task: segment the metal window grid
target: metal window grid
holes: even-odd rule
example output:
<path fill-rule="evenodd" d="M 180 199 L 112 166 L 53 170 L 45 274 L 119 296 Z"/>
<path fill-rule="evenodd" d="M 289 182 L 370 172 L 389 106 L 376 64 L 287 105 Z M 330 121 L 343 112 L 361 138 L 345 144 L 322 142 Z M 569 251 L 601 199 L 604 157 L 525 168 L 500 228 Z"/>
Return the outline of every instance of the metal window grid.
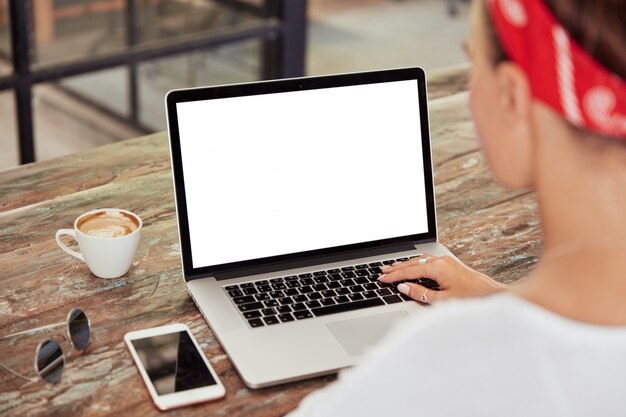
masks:
<path fill-rule="evenodd" d="M 138 83 L 137 66 L 142 62 L 208 48 L 259 38 L 262 43 L 260 79 L 271 79 L 303 76 L 305 71 L 305 61 L 307 20 L 306 16 L 307 0 L 264 0 L 260 6 L 241 0 L 212 0 L 226 6 L 258 16 L 260 21 L 243 23 L 205 33 L 184 36 L 177 39 L 138 44 L 137 5 L 135 0 L 126 0 L 125 21 L 127 28 L 127 48 L 122 51 L 69 61 L 33 69 L 30 54 L 32 35 L 30 28 L 32 0 L 9 0 L 9 18 L 11 30 L 11 52 L 13 64 L 13 74 L 0 77 L 0 91 L 13 90 L 15 94 L 16 112 L 19 141 L 19 157 L 22 164 L 35 161 L 32 97 L 32 89 L 35 84 L 58 81 L 63 78 L 121 66 L 129 67 L 129 115 L 125 116 L 109 108 L 93 103 L 96 107 L 117 118 L 124 120 L 140 130 L 147 131 L 139 119 Z"/>

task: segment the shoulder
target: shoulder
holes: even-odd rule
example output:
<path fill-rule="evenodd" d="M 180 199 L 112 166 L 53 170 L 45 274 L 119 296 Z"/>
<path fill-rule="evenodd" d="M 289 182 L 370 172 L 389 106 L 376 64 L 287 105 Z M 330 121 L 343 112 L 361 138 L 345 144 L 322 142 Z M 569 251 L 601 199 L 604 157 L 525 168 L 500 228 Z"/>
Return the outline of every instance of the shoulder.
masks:
<path fill-rule="evenodd" d="M 433 340 L 442 339 L 458 339 L 467 338 L 475 340 L 478 335 L 485 336 L 494 332 L 500 333 L 508 329 L 524 325 L 526 313 L 526 305 L 511 294 L 497 294 L 488 297 L 473 299 L 451 300 L 437 304 L 428 308 L 423 312 L 417 314 L 406 322 L 394 329 L 394 334 L 398 331 L 410 334 L 428 333 Z"/>
<path fill-rule="evenodd" d="M 346 413 L 330 412 L 330 408 L 342 407 L 347 398 L 350 404 L 358 403 L 359 412 L 353 415 L 373 416 L 386 414 L 401 416 L 415 415 L 415 411 L 419 409 L 424 415 L 478 415 L 474 413 L 463 413 L 473 407 L 485 411 L 484 415 L 490 415 L 489 411 L 492 404 L 474 404 L 485 393 L 507 381 L 498 375 L 516 373 L 516 362 L 505 360 L 509 356 L 518 357 L 523 345 L 511 324 L 517 322 L 517 316 L 523 315 L 509 295 L 496 295 L 474 300 L 450 300 L 428 308 L 403 322 L 398 323 L 381 342 L 370 350 L 361 361 L 360 365 L 341 374 L 338 383 L 328 390 L 324 401 L 315 401 L 315 409 L 324 402 L 328 403 L 329 412 L 318 415 L 347 415 Z M 376 392 L 378 396 L 364 398 L 362 392 Z M 417 409 L 412 402 L 415 397 L 423 401 Z M 512 387 L 506 392 L 517 393 L 516 388 Z M 455 398 L 453 402 L 448 401 L 452 392 Z M 486 370 L 498 370 L 488 374 Z"/>
<path fill-rule="evenodd" d="M 601 345 L 604 352 L 608 341 L 614 339 L 615 330 L 601 330 L 607 336 L 599 338 L 598 328 L 568 320 L 509 293 L 503 293 L 484 298 L 448 301 L 428 308 L 394 327 L 382 341 L 363 357 L 359 366 L 341 373 L 339 381 L 305 401 L 300 416 L 341 416 L 345 415 L 378 416 L 382 415 L 411 416 L 418 414 L 434 416 L 467 415 L 555 415 L 560 409 L 562 398 L 554 396 L 555 389 L 561 390 L 567 381 L 572 381 L 571 370 L 581 371 L 581 365 L 589 367 L 588 375 L 598 374 L 597 361 L 587 361 Z M 568 402 L 586 391 L 572 385 Z M 581 340 L 593 340 L 593 345 L 576 342 Z M 623 358 L 623 349 L 612 357 Z M 608 360 L 609 366 L 615 367 L 615 360 Z M 619 331 L 623 340 L 626 335 L 624 329 Z M 547 368 L 553 375 L 545 379 Z"/>
<path fill-rule="evenodd" d="M 533 327 L 524 322 L 524 302 L 509 294 L 498 294 L 492 296 L 476 299 L 451 300 L 436 304 L 395 325 L 388 333 L 386 337 L 368 353 L 366 362 L 383 364 L 388 362 L 390 357 L 422 357 L 436 359 L 438 363 L 444 360 L 448 367 L 454 369 L 454 364 L 462 366 L 469 359 L 475 360 L 482 358 L 487 363 L 507 352 L 509 353 L 520 349 Z M 415 372 L 416 368 L 409 371 Z"/>
<path fill-rule="evenodd" d="M 417 314 L 395 329 L 394 333 L 400 330 L 406 334 L 416 334 L 427 333 L 434 339 L 473 339 L 476 343 L 484 345 L 485 340 L 477 337 L 495 336 L 500 344 L 507 344 L 511 339 L 524 338 L 532 335 L 543 341 L 562 342 L 568 343 L 585 340 L 608 342 L 616 341 L 623 345 L 626 340 L 626 327 L 620 327 L 596 325 L 576 321 L 553 312 L 511 293 L 500 293 L 488 297 L 471 299 L 446 301 L 429 308 L 422 314 Z"/>
<path fill-rule="evenodd" d="M 580 354 L 610 347 L 623 351 L 626 346 L 626 328 L 600 326 L 578 322 L 561 316 L 510 293 L 502 293 L 483 298 L 447 301 L 431 307 L 394 327 L 388 335 L 374 351 L 380 356 L 382 352 L 395 350 L 398 354 L 420 354 L 430 357 L 446 358 L 447 363 L 457 362 L 461 364 L 468 360 L 478 363 L 488 364 L 498 362 L 500 366 L 513 366 L 513 362 L 504 365 L 498 361 L 513 357 L 522 360 L 541 351 L 558 352 L 562 350 L 572 354 Z"/>

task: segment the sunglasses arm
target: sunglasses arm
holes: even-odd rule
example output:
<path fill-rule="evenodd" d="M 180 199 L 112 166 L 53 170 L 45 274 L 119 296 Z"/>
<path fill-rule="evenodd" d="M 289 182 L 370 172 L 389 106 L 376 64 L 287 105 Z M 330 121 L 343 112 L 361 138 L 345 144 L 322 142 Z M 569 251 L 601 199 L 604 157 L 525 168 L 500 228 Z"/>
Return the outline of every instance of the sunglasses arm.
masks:
<path fill-rule="evenodd" d="M 4 370 L 4 371 L 9 373 L 17 377 L 29 382 L 36 382 L 39 380 L 35 378 L 30 378 L 22 375 L 14 371 L 2 364 L 0 364 L 0 369 Z"/>
<path fill-rule="evenodd" d="M 35 328 L 22 331 L 14 333 L 7 335 L 1 336 L 0 339 L 4 339 L 16 336 L 30 333 L 38 331 L 62 326 L 67 324 L 67 322 L 58 322 L 60 323 L 56 323 Z"/>

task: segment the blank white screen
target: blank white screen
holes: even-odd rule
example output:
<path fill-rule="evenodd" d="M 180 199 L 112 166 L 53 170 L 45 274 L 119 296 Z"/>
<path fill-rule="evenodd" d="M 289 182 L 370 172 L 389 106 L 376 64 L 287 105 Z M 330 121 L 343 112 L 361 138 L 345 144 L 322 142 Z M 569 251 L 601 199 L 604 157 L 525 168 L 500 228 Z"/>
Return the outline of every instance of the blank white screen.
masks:
<path fill-rule="evenodd" d="M 417 80 L 393 82 L 180 103 L 177 108 L 193 264 L 195 268 L 428 232 L 422 153 Z"/>

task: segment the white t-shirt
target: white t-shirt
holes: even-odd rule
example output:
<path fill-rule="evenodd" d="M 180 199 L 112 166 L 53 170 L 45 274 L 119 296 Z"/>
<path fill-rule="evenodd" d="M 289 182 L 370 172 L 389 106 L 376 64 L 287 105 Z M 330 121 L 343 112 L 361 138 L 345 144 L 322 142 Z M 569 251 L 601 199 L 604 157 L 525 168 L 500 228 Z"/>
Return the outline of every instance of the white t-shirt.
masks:
<path fill-rule="evenodd" d="M 626 327 L 615 327 L 588 325 L 561 317 L 512 294 L 499 294 L 487 298 L 439 303 L 424 314 L 417 315 L 400 324 L 378 345 L 369 352 L 359 366 L 342 372 L 338 381 L 304 399 L 300 406 L 290 417 L 321 416 L 363 417 L 436 416 L 626 416 Z"/>

